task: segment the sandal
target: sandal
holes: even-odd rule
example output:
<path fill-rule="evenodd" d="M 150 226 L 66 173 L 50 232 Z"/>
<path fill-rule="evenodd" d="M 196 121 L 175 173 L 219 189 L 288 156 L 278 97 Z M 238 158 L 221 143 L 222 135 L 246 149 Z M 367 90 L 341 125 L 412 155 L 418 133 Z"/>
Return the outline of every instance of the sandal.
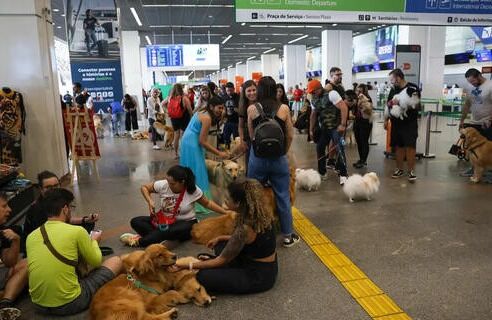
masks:
<path fill-rule="evenodd" d="M 197 259 L 202 260 L 200 261 L 205 261 L 213 259 L 217 258 L 216 257 L 215 255 L 207 253 L 200 253 L 197 255 Z"/>

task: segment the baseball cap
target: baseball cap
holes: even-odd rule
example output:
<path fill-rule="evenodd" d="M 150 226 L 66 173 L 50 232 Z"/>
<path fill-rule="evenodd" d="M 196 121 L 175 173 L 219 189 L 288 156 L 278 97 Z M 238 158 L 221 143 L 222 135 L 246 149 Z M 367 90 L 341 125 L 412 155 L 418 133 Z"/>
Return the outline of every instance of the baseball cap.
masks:
<path fill-rule="evenodd" d="M 307 87 L 307 93 L 312 93 L 316 90 L 322 88 L 320 81 L 314 79 L 314 80 L 309 81 Z"/>

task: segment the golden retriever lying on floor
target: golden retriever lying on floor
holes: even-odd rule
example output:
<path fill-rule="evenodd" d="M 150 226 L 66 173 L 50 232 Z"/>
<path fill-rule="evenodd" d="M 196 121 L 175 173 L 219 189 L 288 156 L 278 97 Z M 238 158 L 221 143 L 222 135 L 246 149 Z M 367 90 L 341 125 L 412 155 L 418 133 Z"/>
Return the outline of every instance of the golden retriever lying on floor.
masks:
<path fill-rule="evenodd" d="M 191 233 L 193 243 L 206 245 L 211 240 L 220 235 L 229 235 L 233 232 L 235 224 L 235 215 L 231 214 L 227 214 L 216 217 L 205 219 L 193 225 Z M 275 196 L 272 187 L 264 187 L 264 205 L 268 207 L 272 212 L 276 212 L 276 205 Z M 293 206 L 295 199 L 295 167 L 291 165 L 290 169 L 290 177 L 289 190 L 291 203 Z M 222 190 L 226 191 L 226 188 Z"/>
<path fill-rule="evenodd" d="M 464 140 L 463 146 L 466 151 L 467 156 L 472 164 L 474 173 L 470 180 L 475 183 L 478 183 L 480 181 L 485 170 L 492 169 L 492 141 L 490 141 L 479 133 L 479 131 L 471 127 L 460 129 L 460 133 L 461 133 Z"/>
<path fill-rule="evenodd" d="M 160 244 L 152 244 L 144 250 L 135 251 L 122 257 L 123 263 L 127 273 L 118 276 L 103 286 L 95 295 L 90 306 L 90 315 L 92 320 L 118 320 L 173 319 L 177 314 L 177 310 L 173 306 L 193 300 L 200 305 L 207 305 L 212 301 L 205 289 L 197 282 L 194 272 L 186 270 L 173 273 L 168 271 L 168 268 L 176 263 L 176 255 Z"/>

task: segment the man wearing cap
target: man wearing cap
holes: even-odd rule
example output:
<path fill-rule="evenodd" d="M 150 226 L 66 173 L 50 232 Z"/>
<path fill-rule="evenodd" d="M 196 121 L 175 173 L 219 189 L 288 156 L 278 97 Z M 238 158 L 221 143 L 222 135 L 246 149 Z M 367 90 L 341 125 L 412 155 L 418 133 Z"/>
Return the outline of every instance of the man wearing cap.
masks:
<path fill-rule="evenodd" d="M 312 95 L 312 104 L 313 108 L 310 119 L 310 133 L 313 138 L 314 136 L 315 123 L 319 124 L 320 129 L 316 139 L 317 145 L 318 170 L 324 181 L 327 177 L 326 168 L 326 148 L 331 140 L 337 151 L 339 160 L 335 168 L 339 171 L 340 185 L 344 184 L 348 177 L 344 148 L 341 142 L 346 128 L 348 116 L 348 108 L 339 93 L 335 90 L 328 91 L 322 87 L 321 83 L 317 80 L 311 80 L 308 84 L 307 92 Z"/>

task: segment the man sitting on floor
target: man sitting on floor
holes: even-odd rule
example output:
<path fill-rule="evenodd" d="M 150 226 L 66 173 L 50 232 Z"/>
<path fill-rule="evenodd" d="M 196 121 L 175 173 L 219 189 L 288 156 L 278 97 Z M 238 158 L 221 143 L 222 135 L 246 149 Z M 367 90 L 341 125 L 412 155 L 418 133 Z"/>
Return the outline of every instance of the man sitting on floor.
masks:
<path fill-rule="evenodd" d="M 122 266 L 120 257 L 114 257 L 102 262 L 102 255 L 97 243 L 101 237 L 101 232 L 92 232 L 90 238 L 82 227 L 68 224 L 71 219 L 71 212 L 74 207 L 73 203 L 74 197 L 72 193 L 65 189 L 58 188 L 48 191 L 44 196 L 43 205 L 48 221 L 29 235 L 26 244 L 28 260 L 29 278 L 29 291 L 36 310 L 44 314 L 65 316 L 75 314 L 86 310 L 89 306 L 92 298 L 99 288 L 119 274 Z M 76 266 L 81 259 L 89 265 L 96 268 L 83 278 L 77 277 Z"/>
<path fill-rule="evenodd" d="M 19 260 L 20 244 L 20 236 L 10 229 L 3 229 L 2 226 L 6 223 L 12 209 L 8 206 L 8 199 L 5 193 L 0 192 L 0 229 L 0 249 L 1 259 L 4 266 L 0 267 L 0 289 L 4 293 L 0 302 L 0 319 L 5 320 L 10 320 L 17 319 L 21 314 L 20 310 L 13 307 L 13 302 L 25 287 L 27 283 L 27 264 L 25 259 Z"/>
<path fill-rule="evenodd" d="M 46 192 L 52 189 L 60 187 L 60 181 L 56 174 L 49 171 L 44 171 L 38 174 L 39 197 L 30 208 L 26 214 L 23 230 L 23 236 L 21 244 L 21 252 L 25 253 L 25 243 L 28 235 L 47 221 L 46 213 L 42 207 L 42 201 Z M 99 214 L 92 214 L 88 216 L 78 217 L 71 217 L 69 224 L 79 225 L 85 228 L 88 233 L 94 229 L 95 222 L 98 220 Z"/>

